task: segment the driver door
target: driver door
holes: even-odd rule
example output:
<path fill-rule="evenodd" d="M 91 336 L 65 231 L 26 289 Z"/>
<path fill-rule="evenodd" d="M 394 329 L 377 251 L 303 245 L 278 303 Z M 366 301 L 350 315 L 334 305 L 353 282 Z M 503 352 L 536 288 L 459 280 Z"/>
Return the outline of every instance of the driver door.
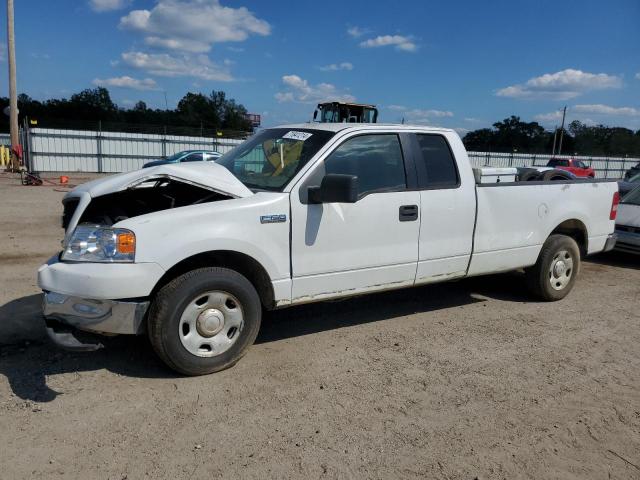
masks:
<path fill-rule="evenodd" d="M 300 303 L 326 297 L 344 296 L 371 291 L 413 285 L 417 269 L 420 220 L 419 210 L 420 192 L 408 190 L 407 178 L 414 182 L 413 164 L 406 166 L 400 136 L 393 132 L 349 136 L 323 159 L 314 165 L 303 181 L 298 183 L 291 193 L 292 251 L 292 303 Z M 355 175 L 358 179 L 358 200 L 354 203 L 332 203 L 310 204 L 307 194 L 309 187 L 319 185 L 324 175 L 332 173 Z"/>

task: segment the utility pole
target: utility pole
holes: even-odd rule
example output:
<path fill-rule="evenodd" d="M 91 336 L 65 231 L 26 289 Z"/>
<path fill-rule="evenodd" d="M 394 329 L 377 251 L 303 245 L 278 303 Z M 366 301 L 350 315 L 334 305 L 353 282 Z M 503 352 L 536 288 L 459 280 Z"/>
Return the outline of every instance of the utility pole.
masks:
<path fill-rule="evenodd" d="M 7 35 L 8 55 L 9 77 L 9 89 L 10 103 L 9 107 L 10 127 L 10 138 L 12 150 L 11 158 L 12 168 L 16 172 L 19 168 L 19 160 L 14 152 L 14 148 L 18 147 L 19 143 L 18 116 L 16 78 L 15 44 L 14 23 L 14 4 L 13 0 L 7 0 Z"/>
<path fill-rule="evenodd" d="M 561 155 L 562 149 L 563 136 L 564 132 L 565 119 L 567 107 L 566 105 L 563 110 L 563 114 L 562 121 L 560 136 L 559 143 L 558 155 Z"/>
<path fill-rule="evenodd" d="M 557 135 L 557 129 L 558 131 L 557 124 L 556 124 L 554 128 L 553 146 L 552 149 L 552 157 L 555 156 L 556 145 Z"/>

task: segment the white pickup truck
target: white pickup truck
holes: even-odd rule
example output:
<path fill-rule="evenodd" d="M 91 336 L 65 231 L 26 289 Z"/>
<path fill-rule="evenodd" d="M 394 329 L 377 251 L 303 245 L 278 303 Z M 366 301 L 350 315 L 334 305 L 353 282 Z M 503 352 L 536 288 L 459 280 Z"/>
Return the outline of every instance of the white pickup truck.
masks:
<path fill-rule="evenodd" d="M 524 268 L 532 293 L 545 300 L 559 300 L 569 293 L 577 277 L 581 256 L 612 249 L 618 196 L 616 181 L 518 181 L 515 177 L 499 183 L 477 182 L 460 138 L 452 130 L 405 125 L 303 124 L 262 130 L 214 163 L 167 165 L 116 175 L 81 185 L 64 197 L 63 226 L 66 230 L 62 251 L 38 270 L 38 284 L 44 291 L 44 314 L 49 335 L 60 346 L 81 350 L 98 349 L 100 344 L 80 342 L 75 329 L 110 335 L 147 333 L 156 352 L 168 366 L 184 374 L 195 375 L 218 371 L 236 363 L 257 337 L 263 311 L 298 304 Z"/>

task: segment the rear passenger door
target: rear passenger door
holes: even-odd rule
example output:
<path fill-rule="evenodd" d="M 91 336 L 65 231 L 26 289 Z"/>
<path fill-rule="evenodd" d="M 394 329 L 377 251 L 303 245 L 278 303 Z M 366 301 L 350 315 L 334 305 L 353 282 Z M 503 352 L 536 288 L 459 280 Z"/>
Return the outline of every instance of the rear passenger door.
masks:
<path fill-rule="evenodd" d="M 418 183 L 420 194 L 421 221 L 419 243 L 419 254 L 416 278 L 416 284 L 465 276 L 472 249 L 476 202 L 474 181 L 469 172 L 462 172 L 472 178 L 465 178 L 464 185 L 448 139 L 444 135 L 415 133 L 413 137 L 413 147 L 414 159 L 418 173 Z M 452 137 L 451 141 L 459 142 L 458 148 L 463 149 L 461 142 Z"/>

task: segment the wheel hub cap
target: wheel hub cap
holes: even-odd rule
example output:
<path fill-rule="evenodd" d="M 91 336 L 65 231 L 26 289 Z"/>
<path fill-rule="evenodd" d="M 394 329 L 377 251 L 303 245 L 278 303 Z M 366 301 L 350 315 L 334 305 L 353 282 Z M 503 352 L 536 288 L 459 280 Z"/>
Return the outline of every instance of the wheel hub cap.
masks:
<path fill-rule="evenodd" d="M 199 334 L 205 338 L 209 338 L 214 336 L 224 328 L 224 316 L 222 312 L 215 308 L 211 308 L 203 311 L 198 317 L 196 323 L 196 328 Z"/>
<path fill-rule="evenodd" d="M 559 276 L 563 275 L 566 270 L 566 265 L 564 261 L 561 260 L 557 262 L 556 263 L 554 267 L 554 275 L 557 277 L 561 277 Z"/>
<path fill-rule="evenodd" d="M 553 289 L 556 290 L 562 290 L 570 283 L 573 273 L 573 259 L 570 253 L 563 249 L 555 254 L 549 268 L 549 280 Z"/>
<path fill-rule="evenodd" d="M 178 324 L 177 333 L 184 348 L 191 354 L 201 357 L 213 357 L 228 351 L 241 336 L 244 324 L 244 315 L 242 306 L 236 297 L 228 292 L 217 290 L 212 290 L 200 293 L 191 298 L 184 308 Z"/>

